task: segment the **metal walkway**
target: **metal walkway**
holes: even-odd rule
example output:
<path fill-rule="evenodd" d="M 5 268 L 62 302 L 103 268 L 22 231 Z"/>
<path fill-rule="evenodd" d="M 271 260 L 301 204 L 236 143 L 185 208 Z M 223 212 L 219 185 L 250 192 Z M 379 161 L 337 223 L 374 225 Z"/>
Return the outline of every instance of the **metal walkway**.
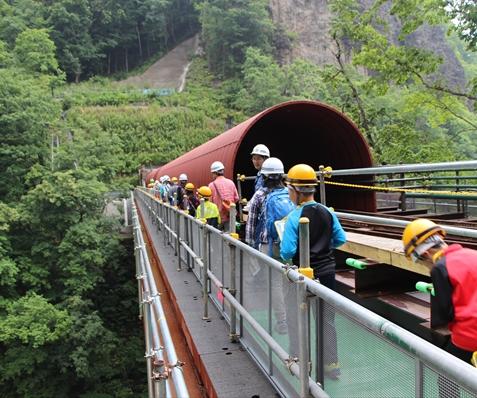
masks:
<path fill-rule="evenodd" d="M 209 396 L 265 397 L 274 396 L 272 384 L 279 395 L 289 397 L 327 396 L 338 397 L 473 397 L 477 395 L 477 370 L 425 341 L 314 281 L 302 277 L 297 271 L 198 221 L 170 206 L 159 202 L 145 191 L 136 190 L 135 196 L 153 247 L 158 255 L 184 319 L 183 327 L 192 340 L 187 342 L 199 364 L 211 380 L 204 379 Z M 283 300 L 288 330 L 278 333 L 274 327 L 277 321 L 277 303 Z M 325 365 L 338 359 L 342 374 L 334 380 L 325 377 Z M 244 347 L 259 366 L 254 365 L 239 347 Z M 207 301 L 202 301 L 200 290 L 207 292 Z M 259 377 L 259 368 L 271 384 Z M 232 343 L 228 340 L 240 340 L 240 345 Z M 215 304 L 215 308 L 206 304 L 211 301 Z"/>

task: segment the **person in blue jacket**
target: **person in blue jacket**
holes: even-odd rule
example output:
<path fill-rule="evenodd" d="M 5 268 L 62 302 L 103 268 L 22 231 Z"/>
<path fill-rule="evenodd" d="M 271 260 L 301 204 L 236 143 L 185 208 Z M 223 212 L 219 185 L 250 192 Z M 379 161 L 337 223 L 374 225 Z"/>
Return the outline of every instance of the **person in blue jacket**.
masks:
<path fill-rule="evenodd" d="M 298 266 L 300 257 L 299 248 L 299 219 L 306 216 L 309 220 L 310 252 L 310 266 L 313 270 L 314 279 L 318 281 L 323 285 L 333 290 L 336 290 L 335 273 L 335 260 L 333 250 L 346 242 L 346 235 L 336 215 L 327 208 L 314 200 L 314 193 L 318 183 L 315 171 L 311 166 L 304 164 L 298 164 L 291 168 L 287 174 L 286 183 L 290 198 L 297 207 L 287 216 L 280 248 L 280 255 L 286 261 Z M 324 318 L 324 333 L 325 337 L 324 352 L 324 366 L 325 376 L 336 380 L 341 373 L 338 361 L 336 333 L 334 322 L 334 313 L 329 307 L 325 305 Z M 296 333 L 290 333 L 290 350 L 297 350 Z M 287 320 L 289 325 L 297 324 L 290 317 L 287 311 Z M 289 312 L 296 317 L 296 304 L 294 309 L 289 307 Z M 290 299 L 290 306 L 294 303 Z M 293 355 L 298 353 L 289 352 Z"/>

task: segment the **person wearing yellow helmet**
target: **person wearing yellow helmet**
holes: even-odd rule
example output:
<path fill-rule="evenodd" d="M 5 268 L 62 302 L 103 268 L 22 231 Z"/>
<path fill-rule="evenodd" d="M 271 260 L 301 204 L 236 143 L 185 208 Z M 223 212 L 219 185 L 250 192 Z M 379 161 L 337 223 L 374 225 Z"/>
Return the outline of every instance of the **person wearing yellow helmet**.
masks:
<path fill-rule="evenodd" d="M 304 164 L 299 164 L 292 167 L 288 172 L 285 181 L 290 199 L 297 207 L 287 216 L 280 248 L 280 255 L 286 261 L 298 265 L 300 256 L 299 249 L 299 219 L 306 216 L 309 220 L 310 258 L 310 266 L 313 270 L 313 275 L 321 284 L 336 291 L 335 272 L 336 265 L 333 250 L 346 242 L 346 235 L 336 215 L 327 208 L 314 200 L 314 193 L 318 182 L 315 171 L 311 166 Z M 324 314 L 324 325 L 325 343 L 328 348 L 325 352 L 324 372 L 326 377 L 333 379 L 337 379 L 341 373 L 338 361 L 337 349 L 336 330 L 334 322 L 334 312 L 328 308 Z M 291 308 L 287 310 L 287 320 L 289 326 L 297 322 L 296 310 Z M 290 350 L 297 350 L 298 344 L 296 338 L 296 333 L 290 333 Z M 298 352 L 290 352 L 294 356 Z"/>
<path fill-rule="evenodd" d="M 431 299 L 432 314 L 431 327 L 448 325 L 451 334 L 450 339 L 442 348 L 469 363 L 472 357 L 473 352 L 477 350 L 477 296 L 476 292 L 477 280 L 477 251 L 463 247 L 459 244 L 447 245 L 444 240 L 447 232 L 442 227 L 427 219 L 416 219 L 408 224 L 403 231 L 402 240 L 405 256 L 414 261 L 421 260 L 429 269 L 435 294 Z M 442 382 L 438 384 L 440 392 L 451 387 Z"/>
<path fill-rule="evenodd" d="M 220 216 L 218 208 L 216 204 L 210 201 L 210 199 L 212 196 L 212 190 L 207 186 L 201 186 L 197 191 L 199 199 L 204 199 L 204 211 L 202 211 L 202 206 L 201 204 L 197 207 L 196 212 L 196 219 L 205 219 L 208 224 L 216 228 L 218 228 L 220 224 Z"/>
<path fill-rule="evenodd" d="M 187 183 L 184 188 L 185 189 L 184 200 L 184 209 L 188 211 L 188 214 L 192 216 L 194 218 L 196 214 L 196 210 L 200 204 L 200 202 L 194 191 L 195 191 L 195 186 L 191 183 Z"/>

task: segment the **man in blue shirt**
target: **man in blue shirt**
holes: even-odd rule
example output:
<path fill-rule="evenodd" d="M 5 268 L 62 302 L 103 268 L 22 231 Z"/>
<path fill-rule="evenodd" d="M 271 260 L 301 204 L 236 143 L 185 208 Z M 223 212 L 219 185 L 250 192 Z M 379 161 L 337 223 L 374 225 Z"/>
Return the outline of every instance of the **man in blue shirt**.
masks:
<path fill-rule="evenodd" d="M 327 208 L 314 200 L 314 193 L 318 182 L 314 169 L 307 164 L 297 164 L 288 171 L 286 182 L 290 198 L 297 206 L 288 216 L 285 226 L 280 248 L 280 255 L 286 261 L 298 266 L 300 257 L 299 248 L 299 219 L 306 216 L 310 221 L 309 225 L 310 245 L 310 266 L 313 270 L 314 276 L 319 282 L 330 289 L 335 290 L 335 262 L 333 250 L 346 242 L 346 235 L 336 215 Z M 325 350 L 324 354 L 325 364 L 325 376 L 336 380 L 340 374 L 337 353 L 336 331 L 334 323 L 334 312 L 325 306 L 324 318 Z M 290 350 L 297 350 L 296 334 L 290 332 Z M 290 316 L 296 316 L 296 311 L 290 307 L 287 313 L 287 321 L 290 327 L 294 323 Z M 290 351 L 292 355 L 297 354 Z"/>

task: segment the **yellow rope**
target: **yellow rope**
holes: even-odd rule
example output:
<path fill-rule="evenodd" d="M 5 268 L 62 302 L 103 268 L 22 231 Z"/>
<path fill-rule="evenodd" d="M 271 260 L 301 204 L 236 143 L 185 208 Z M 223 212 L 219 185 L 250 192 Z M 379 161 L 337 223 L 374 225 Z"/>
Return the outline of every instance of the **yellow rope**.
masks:
<path fill-rule="evenodd" d="M 325 181 L 325 184 L 339 186 L 354 188 L 374 190 L 379 191 L 398 192 L 402 193 L 403 192 L 415 193 L 436 194 L 443 194 L 457 196 L 477 196 L 477 192 L 459 191 L 437 191 L 418 189 L 401 188 L 387 187 L 369 186 L 356 184 L 342 183 L 337 182 Z"/>

